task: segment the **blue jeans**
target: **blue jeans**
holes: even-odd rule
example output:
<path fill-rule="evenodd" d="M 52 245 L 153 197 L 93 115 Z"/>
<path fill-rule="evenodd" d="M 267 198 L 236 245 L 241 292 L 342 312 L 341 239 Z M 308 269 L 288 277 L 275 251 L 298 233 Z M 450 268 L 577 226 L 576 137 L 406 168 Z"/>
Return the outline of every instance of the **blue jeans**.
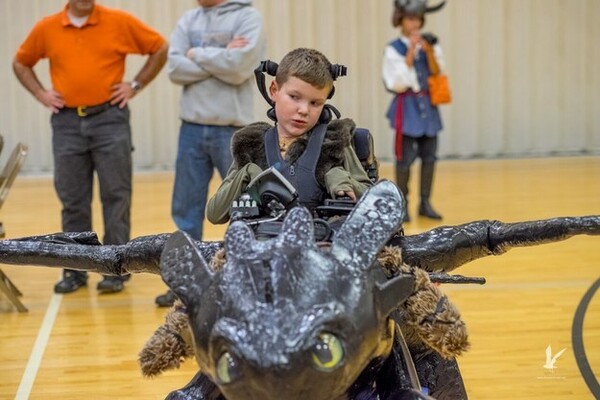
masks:
<path fill-rule="evenodd" d="M 240 128 L 228 126 L 222 126 L 202 125 L 190 123 L 184 121 L 181 126 L 179 135 L 174 186 L 172 200 L 172 217 L 178 229 L 187 233 L 196 240 L 201 240 L 202 236 L 205 211 L 210 180 L 211 180 L 215 166 L 223 179 L 232 163 L 230 144 L 233 133 Z"/>

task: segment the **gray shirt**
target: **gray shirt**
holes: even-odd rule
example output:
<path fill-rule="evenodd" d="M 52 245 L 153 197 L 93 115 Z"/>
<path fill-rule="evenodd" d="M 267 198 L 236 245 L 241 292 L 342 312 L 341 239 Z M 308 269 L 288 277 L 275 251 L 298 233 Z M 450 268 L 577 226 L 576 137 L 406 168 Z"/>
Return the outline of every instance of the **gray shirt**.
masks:
<path fill-rule="evenodd" d="M 180 19 L 171 37 L 168 58 L 168 73 L 172 82 L 183 86 L 180 102 L 180 118 L 185 121 L 199 124 L 223 126 L 244 126 L 254 121 L 253 112 L 253 100 L 254 84 L 253 71 L 264 57 L 266 45 L 263 35 L 262 18 L 256 9 L 252 7 L 250 0 L 228 0 L 217 6 L 207 8 L 199 7 L 185 13 Z M 242 48 L 226 49 L 227 44 L 236 36 L 242 36 L 248 40 L 248 44 Z M 192 60 L 186 54 L 190 48 L 194 48 L 194 56 Z"/>

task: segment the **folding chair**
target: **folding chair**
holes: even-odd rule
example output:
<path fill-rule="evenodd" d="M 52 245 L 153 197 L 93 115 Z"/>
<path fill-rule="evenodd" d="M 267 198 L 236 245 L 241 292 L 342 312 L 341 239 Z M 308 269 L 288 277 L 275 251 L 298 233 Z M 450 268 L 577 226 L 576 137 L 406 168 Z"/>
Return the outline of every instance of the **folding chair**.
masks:
<path fill-rule="evenodd" d="M 18 143 L 11 154 L 0 176 L 0 208 L 1 208 L 15 179 L 23 164 L 28 152 L 28 147 L 22 143 Z M 0 292 L 4 293 L 16 308 L 20 312 L 28 312 L 27 308 L 22 304 L 18 297 L 23 295 L 0 268 Z M 2 224 L 0 221 L 0 238 L 5 237 L 5 232 Z M 0 151 L 3 145 L 3 139 L 0 134 Z"/>
<path fill-rule="evenodd" d="M 27 312 L 28 310 L 22 303 L 18 297 L 22 296 L 22 293 L 18 289 L 0 268 L 0 290 L 11 302 L 15 306 L 19 312 Z"/>
<path fill-rule="evenodd" d="M 23 164 L 28 152 L 28 147 L 22 143 L 18 143 L 15 147 L 8 160 L 0 176 L 0 209 L 6 199 L 6 198 L 13 183 Z"/>

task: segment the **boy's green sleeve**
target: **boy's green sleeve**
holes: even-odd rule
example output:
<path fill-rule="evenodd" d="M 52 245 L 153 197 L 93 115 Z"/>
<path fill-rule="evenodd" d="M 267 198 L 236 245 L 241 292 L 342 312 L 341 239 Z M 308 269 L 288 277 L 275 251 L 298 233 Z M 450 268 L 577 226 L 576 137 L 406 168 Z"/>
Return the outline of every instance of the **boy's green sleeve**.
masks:
<path fill-rule="evenodd" d="M 210 199 L 207 204 L 206 213 L 208 219 L 211 223 L 218 224 L 223 224 L 229 221 L 229 213 L 232 202 L 238 199 L 246 189 L 249 182 L 263 171 L 256 164 L 250 163 L 239 169 L 233 164 L 230 168 L 225 178 L 217 191 Z"/>
<path fill-rule="evenodd" d="M 355 153 L 349 146 L 344 149 L 344 163 L 343 167 L 336 167 L 327 172 L 325 176 L 325 180 L 326 188 L 331 198 L 335 198 L 338 191 L 353 191 L 356 195 L 358 199 L 368 188 L 373 185 L 363 168 Z"/>

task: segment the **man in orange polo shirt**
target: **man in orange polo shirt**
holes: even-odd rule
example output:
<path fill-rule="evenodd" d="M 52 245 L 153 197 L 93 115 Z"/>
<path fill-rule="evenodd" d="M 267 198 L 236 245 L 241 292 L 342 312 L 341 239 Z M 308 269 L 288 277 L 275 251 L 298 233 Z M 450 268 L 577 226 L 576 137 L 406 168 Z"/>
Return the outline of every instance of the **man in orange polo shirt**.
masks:
<path fill-rule="evenodd" d="M 39 21 L 19 48 L 13 62 L 13 69 L 20 82 L 41 103 L 52 111 L 51 123 L 53 132 L 54 179 L 56 192 L 62 203 L 62 229 L 69 232 L 92 231 L 91 206 L 94 170 L 98 176 L 105 231 L 103 242 L 107 244 L 124 244 L 130 239 L 130 212 L 132 185 L 132 149 L 128 102 L 145 86 L 151 82 L 165 64 L 168 44 L 160 34 L 126 12 L 96 5 L 94 0 L 69 0 L 64 9 Z M 58 293 L 70 293 L 87 284 L 87 273 L 64 269 L 63 279 L 56 284 L 54 290 Z M 148 54 L 147 61 L 131 82 L 123 82 L 126 54 Z M 52 88 L 44 88 L 32 68 L 43 58 L 49 59 Z M 126 277 L 105 277 L 98 285 L 98 290 L 107 293 L 122 291 Z"/>

